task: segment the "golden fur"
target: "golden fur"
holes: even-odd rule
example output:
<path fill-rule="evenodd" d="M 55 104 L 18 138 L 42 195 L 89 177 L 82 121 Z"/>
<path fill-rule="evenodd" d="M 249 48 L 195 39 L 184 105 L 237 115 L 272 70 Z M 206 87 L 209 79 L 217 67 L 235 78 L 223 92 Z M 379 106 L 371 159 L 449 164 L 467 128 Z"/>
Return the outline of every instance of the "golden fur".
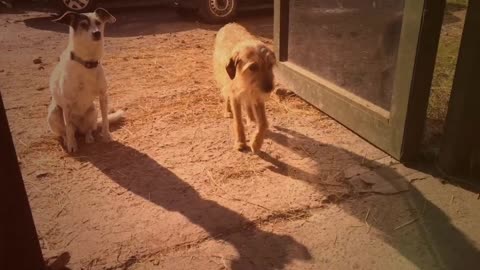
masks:
<path fill-rule="evenodd" d="M 226 25 L 219 30 L 216 37 L 214 55 L 214 76 L 225 100 L 225 116 L 231 118 L 233 112 L 235 140 L 235 148 L 243 151 L 246 147 L 246 141 L 244 128 L 242 118 L 242 108 L 246 111 L 249 120 L 256 123 L 257 129 L 253 137 L 250 142 L 250 149 L 255 153 L 259 151 L 263 143 L 264 137 L 268 127 L 265 109 L 265 100 L 273 90 L 274 86 L 274 78 L 272 69 L 276 62 L 274 54 L 265 44 L 253 36 L 243 27 L 234 23 Z"/>

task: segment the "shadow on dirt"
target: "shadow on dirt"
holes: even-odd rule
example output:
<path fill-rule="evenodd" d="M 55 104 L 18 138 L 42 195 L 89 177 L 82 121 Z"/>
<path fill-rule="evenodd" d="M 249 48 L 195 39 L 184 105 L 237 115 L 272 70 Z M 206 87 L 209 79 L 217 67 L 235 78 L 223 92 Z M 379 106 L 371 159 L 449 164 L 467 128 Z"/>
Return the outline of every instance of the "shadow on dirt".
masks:
<path fill-rule="evenodd" d="M 320 166 L 326 162 L 332 155 L 340 164 L 345 155 L 349 155 L 351 160 L 355 160 L 363 164 L 367 172 L 358 176 L 360 177 L 374 174 L 388 182 L 392 187 L 400 189 L 406 185 L 410 186 L 408 192 L 399 192 L 389 196 L 363 196 L 353 191 L 345 196 L 331 198 L 329 202 L 338 204 L 345 211 L 363 222 L 370 215 L 369 225 L 377 229 L 383 233 L 383 241 L 393 247 L 420 269 L 473 269 L 477 266 L 480 252 L 466 236 L 453 225 L 449 217 L 439 208 L 423 196 L 421 192 L 394 168 L 379 163 L 373 160 L 366 160 L 362 157 L 343 149 L 322 143 L 290 129 L 277 127 L 278 132 L 271 132 L 269 136 L 275 143 L 282 145 L 296 152 L 301 157 L 313 159 Z M 260 157 L 272 164 L 271 171 L 292 177 L 289 172 L 296 172 L 293 178 L 307 182 L 320 190 L 327 188 L 317 177 L 272 157 L 268 154 L 262 153 Z M 400 230 L 399 225 L 406 222 L 398 220 L 399 213 L 395 210 L 405 211 L 411 216 L 413 221 L 405 231 Z M 359 203 L 361 197 L 365 197 L 365 204 Z M 375 194 L 375 192 L 366 192 L 366 194 Z M 350 196 L 356 199 L 349 200 Z M 319 152 L 318 156 L 313 154 Z M 308 154 L 304 149 L 308 149 Z"/>
<path fill-rule="evenodd" d="M 231 262 L 231 267 L 236 270 L 247 269 L 282 269 L 290 262 L 296 259 L 301 260 L 311 260 L 311 255 L 307 248 L 288 235 L 279 235 L 264 231 L 257 227 L 255 223 L 241 215 L 213 201 L 202 198 L 195 189 L 172 172 L 147 155 L 135 149 L 117 142 L 113 142 L 105 146 L 109 148 L 108 154 L 101 151 L 97 147 L 87 147 L 79 160 L 87 160 L 114 181 L 135 194 L 169 211 L 180 213 L 193 223 L 201 227 L 214 239 L 228 242 L 238 251 L 239 257 Z M 129 168 L 127 173 L 118 174 L 118 168 Z"/>
<path fill-rule="evenodd" d="M 57 256 L 50 258 L 49 258 L 46 260 L 47 270 L 73 270 L 67 267 L 67 266 L 70 261 L 71 256 L 69 252 L 65 252 Z"/>
<path fill-rule="evenodd" d="M 343 149 L 319 142 L 295 131 L 285 128 L 276 127 L 277 132 L 271 132 L 269 136 L 273 142 L 291 149 L 301 156 L 312 159 L 321 167 L 332 157 L 339 163 L 347 159 L 360 162 L 372 173 L 388 182 L 393 187 L 409 185 L 409 191 L 393 193 L 388 196 L 363 196 L 351 190 L 345 197 L 330 198 L 326 203 L 336 203 L 346 212 L 360 220 L 367 222 L 365 216 L 370 214 L 369 225 L 382 232 L 378 237 L 391 246 L 420 269 L 472 269 L 477 265 L 480 252 L 468 238 L 453 225 L 449 217 L 439 208 L 427 199 L 403 176 L 396 169 L 362 157 Z M 212 238 L 230 243 L 239 252 L 239 257 L 231 262 L 232 269 L 282 269 L 290 262 L 296 259 L 306 261 L 312 259 L 309 250 L 290 236 L 279 235 L 261 230 L 254 222 L 214 201 L 202 198 L 195 189 L 172 172 L 147 155 L 133 148 L 113 141 L 102 150 L 97 147 L 87 147 L 79 160 L 88 161 L 121 186 L 167 210 L 180 213 L 192 222 L 205 230 Z M 298 180 L 307 182 L 321 191 L 328 187 L 313 174 L 303 173 L 298 169 L 263 152 L 260 157 L 272 164 L 271 170 Z M 399 224 L 406 221 L 399 219 L 400 213 L 414 218 L 412 222 L 399 229 Z M 121 173 L 117 172 L 126 167 L 130 169 Z M 289 173 L 296 170 L 295 177 Z M 309 149 L 308 153 L 302 149 Z M 358 202 L 363 199 L 363 203 Z"/>
<path fill-rule="evenodd" d="M 135 8 L 135 11 L 123 9 L 114 9 L 109 11 L 118 19 L 115 24 L 107 26 L 106 37 L 132 37 L 170 33 L 174 33 L 196 29 L 203 29 L 217 31 L 222 25 L 211 25 L 198 22 L 195 16 L 185 18 L 178 15 L 171 9 L 159 7 L 153 7 L 149 8 Z M 252 30 L 254 34 L 267 38 L 273 38 L 273 18 L 271 10 L 260 10 L 240 14 L 237 22 Z M 36 29 L 64 33 L 68 33 L 68 27 L 58 24 L 51 21 L 59 15 L 50 14 L 45 16 L 25 19 L 24 22 L 26 26 Z"/>

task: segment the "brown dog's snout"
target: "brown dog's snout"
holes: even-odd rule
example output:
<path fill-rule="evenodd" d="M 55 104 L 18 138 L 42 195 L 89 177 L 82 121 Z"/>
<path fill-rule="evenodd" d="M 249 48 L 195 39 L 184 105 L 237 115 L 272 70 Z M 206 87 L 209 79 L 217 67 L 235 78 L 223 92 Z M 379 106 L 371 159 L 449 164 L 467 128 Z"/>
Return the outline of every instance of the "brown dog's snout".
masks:
<path fill-rule="evenodd" d="M 101 33 L 100 31 L 96 31 L 92 33 L 93 39 L 96 40 L 100 40 L 101 38 Z"/>
<path fill-rule="evenodd" d="M 273 80 L 271 79 L 264 79 L 262 82 L 262 87 L 261 87 L 264 92 L 268 93 L 272 92 L 272 91 L 274 87 Z"/>

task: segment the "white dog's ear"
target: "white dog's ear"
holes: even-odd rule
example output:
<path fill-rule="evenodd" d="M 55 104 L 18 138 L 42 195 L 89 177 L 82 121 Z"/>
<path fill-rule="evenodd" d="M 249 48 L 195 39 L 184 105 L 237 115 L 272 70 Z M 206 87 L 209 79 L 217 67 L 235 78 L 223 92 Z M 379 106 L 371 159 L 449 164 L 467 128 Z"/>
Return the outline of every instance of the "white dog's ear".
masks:
<path fill-rule="evenodd" d="M 66 12 L 60 17 L 56 19 L 52 20 L 52 22 L 68 25 L 73 27 L 75 24 L 76 19 L 80 14 L 73 12 L 70 11 Z"/>
<path fill-rule="evenodd" d="M 106 10 L 102 8 L 97 8 L 94 12 L 99 19 L 103 22 L 114 23 L 116 22 L 116 18 L 113 16 Z"/>

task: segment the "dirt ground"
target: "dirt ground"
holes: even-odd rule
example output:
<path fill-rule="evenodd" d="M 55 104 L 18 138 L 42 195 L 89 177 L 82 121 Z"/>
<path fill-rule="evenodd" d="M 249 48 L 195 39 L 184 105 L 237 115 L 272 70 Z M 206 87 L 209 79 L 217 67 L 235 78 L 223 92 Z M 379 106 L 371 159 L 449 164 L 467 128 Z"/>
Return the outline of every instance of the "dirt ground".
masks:
<path fill-rule="evenodd" d="M 336 122 L 296 97 L 272 97 L 267 106 L 271 128 L 261 155 L 234 152 L 229 120 L 223 118 L 219 92 L 212 79 L 211 56 L 216 27 L 178 18 L 173 12 L 157 8 L 113 10 L 118 23 L 108 26 L 104 64 L 108 76 L 111 105 L 126 110 L 126 121 L 113 128 L 114 142 L 104 143 L 99 139 L 94 145 L 80 144 L 80 151 L 74 155 L 67 154 L 47 128 L 46 117 L 49 100 L 48 77 L 67 42 L 67 28 L 50 22 L 51 13 L 39 11 L 0 13 L 0 73 L 1 89 L 44 256 L 49 259 L 64 253 L 70 269 L 383 269 L 468 269 L 478 263 L 480 238 L 477 194 L 448 185 L 426 174 L 402 166 Z M 273 19 L 268 13 L 241 17 L 240 22 L 271 45 Z"/>

